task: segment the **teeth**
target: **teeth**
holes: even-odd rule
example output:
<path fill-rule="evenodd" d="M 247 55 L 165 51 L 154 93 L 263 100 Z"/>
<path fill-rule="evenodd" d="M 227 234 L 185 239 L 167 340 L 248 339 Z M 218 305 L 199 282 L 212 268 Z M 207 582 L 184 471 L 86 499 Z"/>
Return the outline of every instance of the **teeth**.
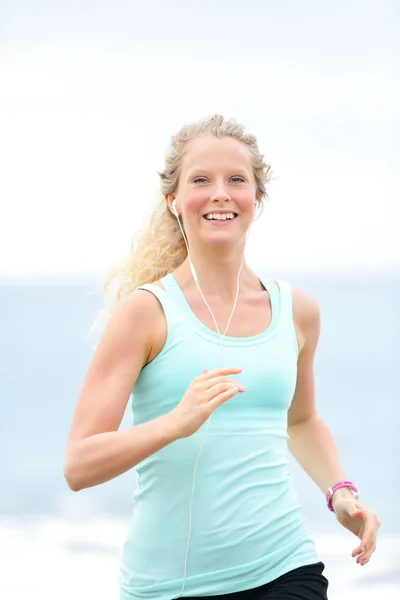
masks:
<path fill-rule="evenodd" d="M 230 220 L 234 218 L 236 216 L 232 213 L 226 213 L 222 214 L 218 213 L 214 214 L 210 213 L 211 214 L 207 214 L 205 218 L 208 220 Z"/>

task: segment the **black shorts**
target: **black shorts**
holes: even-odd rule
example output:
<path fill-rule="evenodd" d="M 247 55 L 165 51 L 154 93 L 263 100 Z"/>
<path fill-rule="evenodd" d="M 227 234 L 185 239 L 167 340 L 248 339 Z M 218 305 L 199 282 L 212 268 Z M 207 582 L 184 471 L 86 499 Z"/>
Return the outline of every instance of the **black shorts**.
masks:
<path fill-rule="evenodd" d="M 214 598 L 217 600 L 327 600 L 328 581 L 323 574 L 325 566 L 321 561 L 314 564 L 301 567 L 293 570 L 287 573 L 275 580 L 259 587 L 233 593 L 215 596 L 203 596 L 200 600 L 210 600 Z M 183 596 L 182 600 L 195 600 L 195 598 L 190 598 Z"/>

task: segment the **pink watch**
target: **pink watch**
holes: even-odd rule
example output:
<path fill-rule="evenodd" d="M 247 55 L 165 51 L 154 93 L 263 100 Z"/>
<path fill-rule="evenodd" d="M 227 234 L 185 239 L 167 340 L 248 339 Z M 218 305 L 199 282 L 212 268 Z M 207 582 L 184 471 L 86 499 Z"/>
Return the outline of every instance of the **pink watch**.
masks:
<path fill-rule="evenodd" d="M 334 493 L 339 489 L 345 487 L 349 488 L 353 493 L 354 496 L 357 500 L 359 497 L 359 490 L 355 484 L 349 481 L 342 481 L 337 483 L 333 486 L 329 488 L 326 497 L 327 506 L 330 511 L 334 512 L 334 509 L 332 505 L 332 498 Z"/>

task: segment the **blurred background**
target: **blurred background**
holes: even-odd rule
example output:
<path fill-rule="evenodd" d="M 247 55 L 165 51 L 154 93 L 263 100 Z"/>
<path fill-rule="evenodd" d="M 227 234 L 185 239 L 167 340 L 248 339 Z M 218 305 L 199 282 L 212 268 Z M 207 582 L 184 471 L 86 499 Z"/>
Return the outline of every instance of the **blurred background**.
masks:
<path fill-rule="evenodd" d="M 247 251 L 248 263 L 270 278 L 284 278 L 314 295 L 321 306 L 322 332 L 315 365 L 318 409 L 333 432 L 347 476 L 359 484 L 364 502 L 378 512 L 382 522 L 377 551 L 369 565 L 361 569 L 350 556 L 357 540 L 336 523 L 317 488 L 292 460 L 292 466 L 307 522 L 326 567 L 331 600 L 400 598 L 399 438 L 400 246 L 398 230 L 399 168 L 399 3 L 387 0 L 318 1 L 204 0 L 200 3 L 166 0 L 39 3 L 17 0 L 3 4 L 0 22 L 0 157 L 1 161 L 0 276 L 0 597 L 9 600 L 25 598 L 64 599 L 117 599 L 119 557 L 128 523 L 136 480 L 133 471 L 104 485 L 75 494 L 68 489 L 62 474 L 63 456 L 73 408 L 97 338 L 85 338 L 102 304 L 99 282 L 108 265 L 128 252 L 132 235 L 158 196 L 157 176 L 171 135 L 185 123 L 216 112 L 239 119 L 256 137 L 274 172 L 266 211 L 253 228 Z M 130 426 L 129 406 L 122 426 Z"/>

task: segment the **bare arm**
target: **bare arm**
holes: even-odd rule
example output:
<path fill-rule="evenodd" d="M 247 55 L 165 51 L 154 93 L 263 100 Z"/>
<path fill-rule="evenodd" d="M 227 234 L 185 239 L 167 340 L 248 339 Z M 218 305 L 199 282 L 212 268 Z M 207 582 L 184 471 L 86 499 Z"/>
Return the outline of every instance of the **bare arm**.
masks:
<path fill-rule="evenodd" d="M 129 470 L 148 457 L 179 437 L 170 415 L 163 416 L 146 423 L 118 431 L 130 395 L 140 371 L 147 361 L 152 349 L 155 327 L 166 327 L 163 312 L 156 298 L 148 292 L 140 290 L 120 302 L 104 331 L 91 361 L 78 398 L 67 443 L 64 465 L 64 476 L 70 488 L 75 491 L 103 483 Z"/>
<path fill-rule="evenodd" d="M 295 458 L 325 495 L 330 486 L 339 481 L 346 479 L 341 465 L 333 438 L 328 428 L 317 412 L 315 404 L 314 359 L 320 333 L 320 312 L 316 300 L 311 296 L 300 290 L 293 288 L 293 306 L 295 322 L 301 339 L 298 366 L 296 389 L 288 415 L 288 432 L 289 438 L 288 445 L 291 452 Z M 347 488 L 342 488 L 335 493 L 334 498 L 335 502 L 341 496 L 353 497 Z"/>
<path fill-rule="evenodd" d="M 177 406 L 167 414 L 145 423 L 124 430 L 118 431 L 130 395 L 142 367 L 158 353 L 166 338 L 166 324 L 163 311 L 155 297 L 147 291 L 137 291 L 118 305 L 103 334 L 90 364 L 77 401 L 67 444 L 64 466 L 64 474 L 69 487 L 75 491 L 103 483 L 129 470 L 173 441 L 193 434 L 206 420 L 216 407 L 244 389 L 228 376 L 242 371 L 237 367 L 226 367 L 204 372 L 193 380 Z"/>
<path fill-rule="evenodd" d="M 301 349 L 298 361 L 298 374 L 296 388 L 288 416 L 289 449 L 302 467 L 318 486 L 324 494 L 333 484 L 346 478 L 340 462 L 333 438 L 327 426 L 318 415 L 315 408 L 315 401 L 313 363 L 320 332 L 320 317 L 318 304 L 311 296 L 294 289 L 294 305 L 295 320 L 299 328 L 301 340 Z M 353 550 L 352 555 L 360 565 L 367 564 L 376 547 L 376 535 L 381 524 L 377 515 L 354 498 L 346 486 L 334 492 L 332 503 L 338 523 L 359 537 L 361 543 Z"/>

